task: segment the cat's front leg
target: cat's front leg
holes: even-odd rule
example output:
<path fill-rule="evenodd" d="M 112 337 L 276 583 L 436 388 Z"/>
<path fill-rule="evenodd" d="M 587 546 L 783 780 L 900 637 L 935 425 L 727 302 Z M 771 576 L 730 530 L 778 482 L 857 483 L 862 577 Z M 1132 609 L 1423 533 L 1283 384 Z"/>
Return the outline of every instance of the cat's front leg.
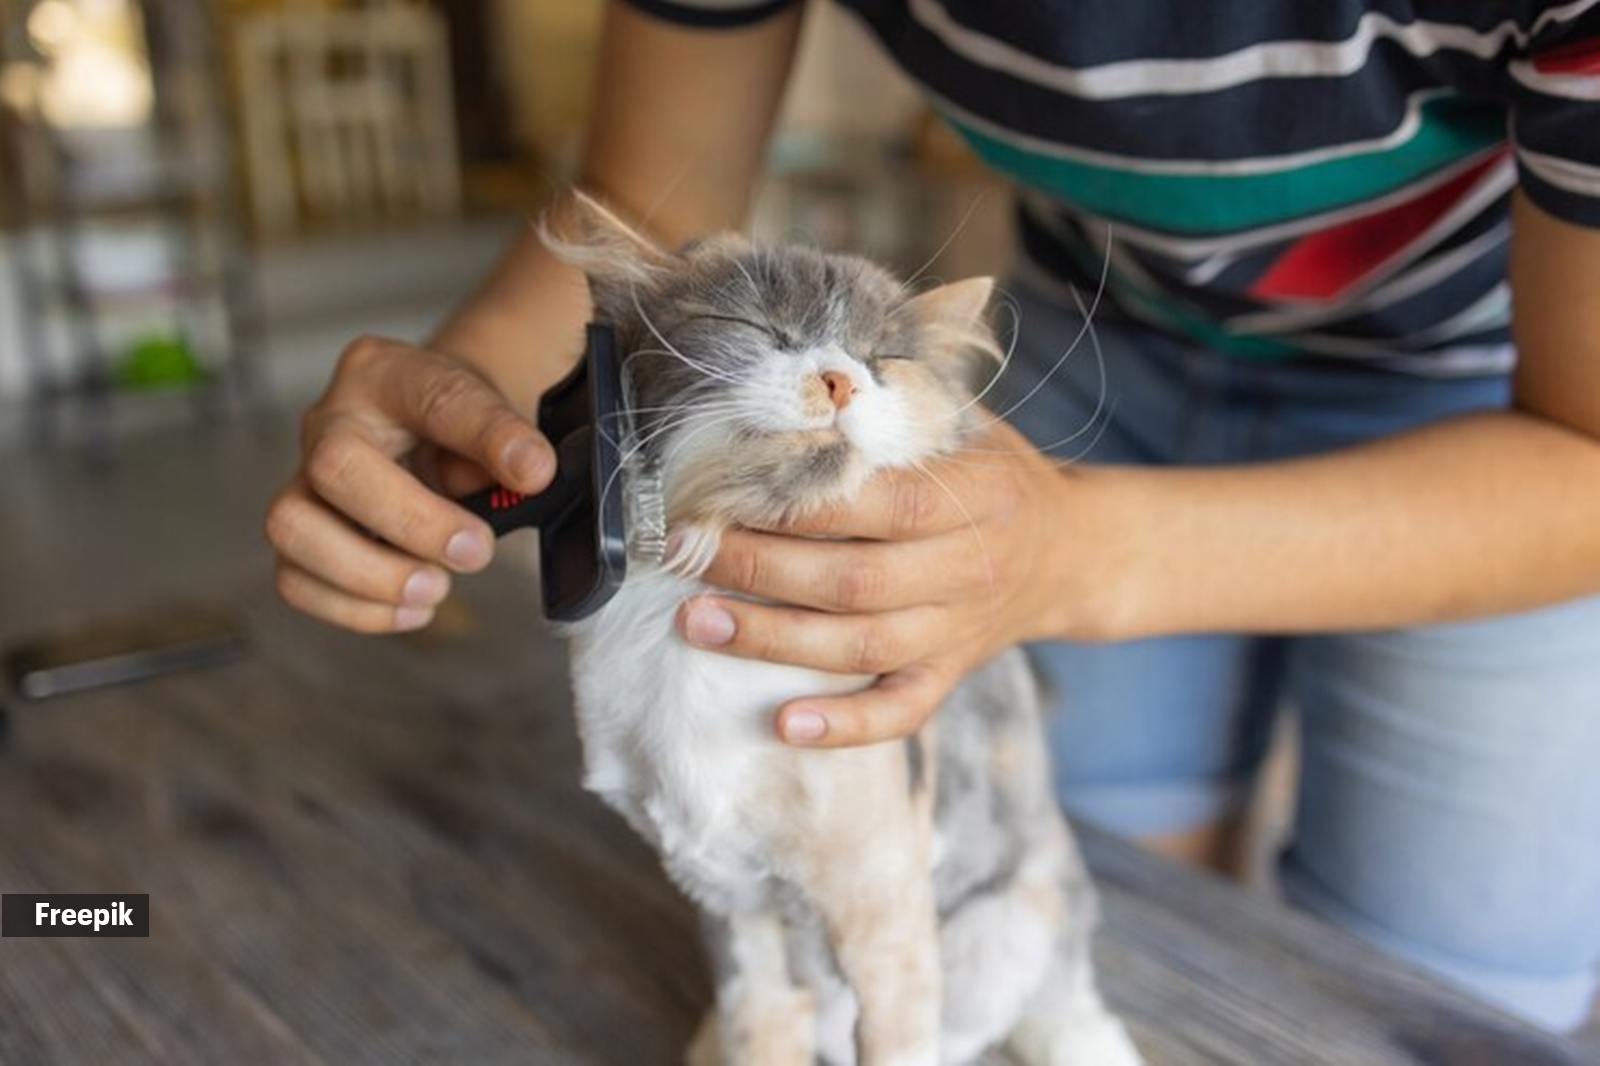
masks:
<path fill-rule="evenodd" d="M 931 827 L 926 799 L 908 788 L 902 745 L 882 745 L 861 758 L 885 760 L 889 765 L 851 767 L 843 756 L 833 752 L 829 769 L 839 771 L 834 795 L 817 804 L 804 847 L 808 853 L 799 885 L 823 920 L 832 951 L 844 979 L 854 992 L 859 1009 L 856 1042 L 860 1066 L 938 1066 L 941 1020 L 941 969 L 929 854 Z M 831 786 L 813 780 L 813 796 Z"/>
<path fill-rule="evenodd" d="M 689 1066 L 812 1066 L 815 1055 L 815 1004 L 811 991 L 796 986 L 790 975 L 782 921 L 775 911 L 760 910 L 724 916 L 703 912 L 703 925 L 716 983 L 716 1008 L 689 1050 Z"/>
<path fill-rule="evenodd" d="M 882 880 L 866 883 L 844 876 L 829 879 L 816 895 L 842 975 L 855 994 L 859 1007 L 856 1040 L 861 1066 L 938 1066 L 941 1019 L 941 977 L 934 905 L 925 867 L 913 861 L 878 864 L 881 855 L 864 857 L 866 867 L 876 866 Z"/>

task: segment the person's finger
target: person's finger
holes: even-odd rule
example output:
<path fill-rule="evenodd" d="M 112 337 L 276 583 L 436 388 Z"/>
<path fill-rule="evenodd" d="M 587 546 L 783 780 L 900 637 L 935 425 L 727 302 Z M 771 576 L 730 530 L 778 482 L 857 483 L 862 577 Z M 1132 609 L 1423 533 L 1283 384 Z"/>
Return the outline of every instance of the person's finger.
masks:
<path fill-rule="evenodd" d="M 900 542 L 846 542 L 815 540 L 732 529 L 722 535 L 718 554 L 701 578 L 714 585 L 777 602 L 837 612 L 879 612 L 984 595 L 991 579 L 986 556 L 965 539 L 936 537 Z"/>
<path fill-rule="evenodd" d="M 356 430 L 325 433 L 313 446 L 305 464 L 305 477 L 317 496 L 339 512 L 406 553 L 461 571 L 475 571 L 488 564 L 493 552 L 493 534 L 485 522 L 428 489 Z"/>
<path fill-rule="evenodd" d="M 958 681 L 960 676 L 929 663 L 917 663 L 881 677 L 876 683 L 855 694 L 833 697 L 806 697 L 786 703 L 777 713 L 776 726 L 779 736 L 792 745 L 834 748 L 862 745 L 906 737 L 920 729 Z"/>
<path fill-rule="evenodd" d="M 360 533 L 314 497 L 297 481 L 279 495 L 266 513 L 266 536 L 282 559 L 356 598 L 399 606 L 434 607 L 448 595 L 451 582 L 447 571 L 403 554 Z"/>
<path fill-rule="evenodd" d="M 556 460 L 554 449 L 529 420 L 516 412 L 505 398 L 489 381 L 467 366 L 441 356 L 427 357 L 429 353 L 420 353 L 405 373 L 386 373 L 373 376 L 380 408 L 397 418 L 417 436 L 475 462 L 502 485 L 528 494 L 544 490 L 554 475 Z M 382 358 L 382 354 L 355 358 Z"/>
<path fill-rule="evenodd" d="M 334 587 L 292 564 L 280 562 L 275 583 L 280 597 L 291 606 L 307 614 L 343 628 L 365 633 L 383 633 L 416 630 L 430 623 L 434 614 L 433 607 L 401 606 L 361 599 Z"/>
<path fill-rule="evenodd" d="M 949 621 L 943 608 L 924 607 L 879 614 L 833 614 L 803 609 L 752 603 L 725 597 L 697 596 L 683 604 L 677 615 L 678 632 L 690 643 L 702 648 L 740 657 L 788 664 L 844 674 L 882 674 L 898 669 L 911 661 L 942 651 Z"/>

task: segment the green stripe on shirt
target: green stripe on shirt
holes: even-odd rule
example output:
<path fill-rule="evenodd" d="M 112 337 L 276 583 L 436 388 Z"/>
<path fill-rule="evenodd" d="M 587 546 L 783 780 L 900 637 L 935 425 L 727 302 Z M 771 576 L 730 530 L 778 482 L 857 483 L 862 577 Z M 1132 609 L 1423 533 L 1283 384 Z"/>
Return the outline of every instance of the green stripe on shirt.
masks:
<path fill-rule="evenodd" d="M 1062 198 L 1110 219 L 1185 235 L 1223 234 L 1281 223 L 1376 199 L 1505 140 L 1504 109 L 1446 97 L 1423 102 L 1416 131 L 1404 142 L 1373 151 L 1270 173 L 1220 174 L 1155 174 L 1033 152 L 992 136 L 947 113 L 945 117 L 983 159 L 1027 185 Z"/>

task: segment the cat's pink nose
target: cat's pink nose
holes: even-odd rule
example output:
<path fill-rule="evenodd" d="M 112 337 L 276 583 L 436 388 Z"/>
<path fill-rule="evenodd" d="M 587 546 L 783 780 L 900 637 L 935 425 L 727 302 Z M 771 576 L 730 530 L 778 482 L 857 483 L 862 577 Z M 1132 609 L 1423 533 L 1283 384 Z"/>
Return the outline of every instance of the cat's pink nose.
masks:
<path fill-rule="evenodd" d="M 856 386 L 847 373 L 837 370 L 827 370 L 820 375 L 827 390 L 830 401 L 837 410 L 844 410 L 857 390 Z"/>

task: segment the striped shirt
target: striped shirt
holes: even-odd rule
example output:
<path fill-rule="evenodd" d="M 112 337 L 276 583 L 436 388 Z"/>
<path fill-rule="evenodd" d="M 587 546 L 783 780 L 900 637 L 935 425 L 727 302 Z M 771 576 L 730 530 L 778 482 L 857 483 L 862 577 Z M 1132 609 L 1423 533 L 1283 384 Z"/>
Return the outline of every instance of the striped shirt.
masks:
<path fill-rule="evenodd" d="M 1511 365 L 1507 271 L 1509 196 L 1515 184 L 1545 210 L 1572 223 L 1600 227 L 1600 0 L 1317 0 L 839 0 L 860 17 L 978 155 L 1018 184 L 1021 244 L 1034 267 L 1091 291 L 1105 278 L 1104 304 L 1122 317 L 1241 356 L 1353 359 L 1426 375 L 1501 372 Z M 680 22 L 723 27 L 760 20 L 799 0 L 630 0 L 643 10 Z"/>

